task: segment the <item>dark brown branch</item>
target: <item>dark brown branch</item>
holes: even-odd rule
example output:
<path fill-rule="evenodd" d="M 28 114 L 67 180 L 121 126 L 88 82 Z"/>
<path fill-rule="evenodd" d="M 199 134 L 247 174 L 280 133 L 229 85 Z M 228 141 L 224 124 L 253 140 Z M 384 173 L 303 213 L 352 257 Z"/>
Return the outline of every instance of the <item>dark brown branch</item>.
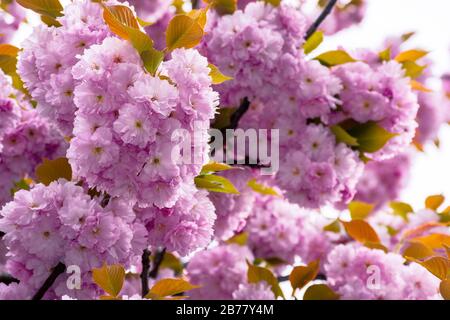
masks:
<path fill-rule="evenodd" d="M 289 276 L 281 276 L 277 277 L 278 282 L 282 282 L 289 281 Z M 326 280 L 326 276 L 323 274 L 318 274 L 314 280 Z"/>
<path fill-rule="evenodd" d="M 200 0 L 194 0 L 190 1 L 192 2 L 192 9 L 198 9 L 200 2 Z"/>
<path fill-rule="evenodd" d="M 51 287 L 54 283 L 55 281 L 58 277 L 60 275 L 65 271 L 66 267 L 63 263 L 59 262 L 55 268 L 54 268 L 49 276 L 41 287 L 32 298 L 32 300 L 41 300 L 45 294 Z"/>
<path fill-rule="evenodd" d="M 238 126 L 241 119 L 248 110 L 250 106 L 250 102 L 248 98 L 246 97 L 242 100 L 241 104 L 231 116 L 230 118 L 230 122 L 229 126 L 224 129 L 236 129 Z"/>
<path fill-rule="evenodd" d="M 10 275 L 6 274 L 2 274 L 1 276 L 0 274 L 0 283 L 2 283 L 8 285 L 12 283 L 19 283 L 19 280 L 15 278 Z"/>
<path fill-rule="evenodd" d="M 142 257 L 142 269 L 140 277 L 141 279 L 142 297 L 145 297 L 148 293 L 149 292 L 148 279 L 150 264 L 150 258 L 151 252 L 147 249 L 146 248 L 143 252 Z"/>
<path fill-rule="evenodd" d="M 154 279 L 157 277 L 159 270 L 159 269 L 164 258 L 165 252 L 166 252 L 166 248 L 163 248 L 161 251 L 157 252 L 154 259 L 153 264 L 152 270 L 150 271 L 149 276 L 150 277 Z"/>
<path fill-rule="evenodd" d="M 334 7 L 337 2 L 337 0 L 330 0 L 327 4 L 322 12 L 319 16 L 309 28 L 305 36 L 305 40 L 308 40 L 317 30 L 321 24 L 329 14 L 330 14 Z"/>

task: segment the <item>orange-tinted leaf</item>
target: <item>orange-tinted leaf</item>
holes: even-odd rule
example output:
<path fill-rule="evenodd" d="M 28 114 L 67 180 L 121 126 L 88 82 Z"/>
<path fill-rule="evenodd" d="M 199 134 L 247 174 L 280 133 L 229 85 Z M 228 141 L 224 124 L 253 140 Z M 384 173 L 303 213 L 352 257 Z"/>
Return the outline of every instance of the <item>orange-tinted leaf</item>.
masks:
<path fill-rule="evenodd" d="M 109 266 L 105 265 L 103 267 L 92 270 L 93 281 L 106 292 L 113 297 L 117 297 L 121 290 L 124 282 L 125 276 L 125 272 L 124 268 L 120 265 L 113 265 Z"/>
<path fill-rule="evenodd" d="M 424 261 L 420 261 L 415 259 L 412 259 L 412 260 L 426 268 L 427 270 L 437 277 L 442 280 L 446 279 L 449 275 L 450 271 L 450 261 L 446 258 L 438 256 L 436 256 L 428 259 Z"/>
<path fill-rule="evenodd" d="M 419 242 L 411 242 L 406 245 L 405 251 L 404 249 L 403 254 L 403 256 L 407 257 L 411 257 L 417 259 L 424 259 L 432 256 L 435 254 L 432 249 L 431 249 L 427 246 Z"/>
<path fill-rule="evenodd" d="M 379 243 L 380 239 L 374 229 L 366 222 L 362 220 L 353 220 L 349 222 L 342 222 L 344 226 L 346 231 L 349 235 L 351 237 L 355 240 L 364 244 L 368 242 L 375 243 Z"/>
<path fill-rule="evenodd" d="M 145 297 L 154 299 L 157 298 L 162 298 L 178 294 L 198 288 L 200 286 L 193 285 L 186 281 L 182 279 L 176 278 L 172 279 L 163 279 L 155 283 L 151 289 L 150 288 L 149 294 Z"/>
<path fill-rule="evenodd" d="M 275 296 L 276 297 L 280 296 L 284 298 L 284 295 L 280 287 L 277 279 L 269 269 L 257 266 L 251 264 L 247 261 L 248 266 L 248 270 L 247 275 L 249 283 L 257 283 L 263 281 L 267 282 L 267 283 L 271 288 Z"/>
<path fill-rule="evenodd" d="M 433 195 L 426 198 L 425 203 L 426 208 L 433 210 L 436 210 L 441 206 L 445 199 L 444 196 L 440 195 Z"/>
<path fill-rule="evenodd" d="M 166 41 L 167 49 L 171 51 L 177 48 L 192 48 L 199 44 L 203 36 L 203 29 L 197 21 L 186 15 L 176 15 L 171 20 L 166 31 Z"/>
<path fill-rule="evenodd" d="M 318 259 L 310 263 L 306 266 L 298 266 L 293 269 L 289 277 L 289 280 L 293 289 L 292 296 L 295 293 L 296 289 L 301 289 L 307 284 L 311 281 L 315 279 L 319 271 L 320 265 Z"/>
<path fill-rule="evenodd" d="M 326 285 L 324 284 L 317 284 L 311 286 L 307 288 L 303 297 L 303 300 L 337 300 L 339 299 L 339 295 Z"/>
<path fill-rule="evenodd" d="M 421 83 L 415 80 L 411 80 L 410 83 L 411 86 L 413 90 L 415 90 L 425 92 L 432 92 L 432 90 L 426 87 Z"/>
<path fill-rule="evenodd" d="M 445 300 L 450 300 L 450 279 L 445 279 L 447 280 L 442 280 L 440 284 L 440 292 L 442 296 Z"/>
<path fill-rule="evenodd" d="M 399 53 L 395 58 L 396 62 L 415 61 L 423 57 L 429 53 L 427 51 L 419 50 L 410 50 Z"/>
<path fill-rule="evenodd" d="M 43 163 L 38 166 L 35 173 L 38 181 L 46 185 L 48 185 L 52 182 L 57 180 L 61 178 L 65 179 L 70 182 L 72 178 L 72 170 L 67 158 L 57 158 L 59 159 L 52 160 L 44 159 Z"/>

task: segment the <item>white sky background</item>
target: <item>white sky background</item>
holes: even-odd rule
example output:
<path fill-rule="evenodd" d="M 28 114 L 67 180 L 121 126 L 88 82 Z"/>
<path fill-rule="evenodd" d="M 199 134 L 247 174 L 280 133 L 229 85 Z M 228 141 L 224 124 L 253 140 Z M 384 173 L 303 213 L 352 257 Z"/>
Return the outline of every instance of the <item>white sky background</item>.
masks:
<path fill-rule="evenodd" d="M 429 55 L 435 64 L 432 69 L 434 73 L 439 76 L 445 72 L 450 72 L 450 0 L 368 0 L 368 8 L 365 19 L 362 24 L 343 31 L 334 37 L 326 40 L 320 50 L 327 50 L 334 49 L 340 45 L 350 49 L 362 47 L 379 48 L 387 36 L 394 36 L 403 34 L 407 32 L 415 31 L 416 35 L 408 41 L 407 48 L 417 47 L 430 51 Z M 428 145 L 425 149 L 425 153 L 418 154 L 414 160 L 411 176 L 408 187 L 402 194 L 401 200 L 410 203 L 417 208 L 421 208 L 426 195 L 442 193 L 450 199 L 450 126 L 444 125 L 440 132 L 441 145 L 439 149 L 432 145 Z M 431 82 L 431 87 L 436 90 L 440 90 L 440 81 Z"/>
<path fill-rule="evenodd" d="M 416 35 L 408 41 L 408 48 L 418 47 L 430 51 L 430 56 L 434 62 L 433 70 L 436 75 L 440 75 L 445 72 L 450 72 L 450 0 L 368 0 L 368 8 L 365 19 L 362 24 L 343 31 L 337 35 L 326 39 L 317 52 L 326 51 L 342 46 L 348 49 L 365 47 L 370 48 L 379 48 L 387 36 L 394 36 L 403 34 L 407 32 L 416 31 Z M 415 208 L 420 208 L 427 195 L 442 193 L 450 199 L 450 126 L 445 126 L 441 129 L 440 136 L 441 145 L 439 149 L 433 146 L 426 146 L 425 153 L 417 154 L 412 170 L 412 175 L 408 187 L 403 193 L 401 200 L 411 203 Z M 13 43 L 17 45 L 31 33 L 30 25 L 40 24 L 38 17 L 30 14 L 29 24 L 22 28 Z M 440 82 L 436 80 L 430 86 L 438 91 Z"/>

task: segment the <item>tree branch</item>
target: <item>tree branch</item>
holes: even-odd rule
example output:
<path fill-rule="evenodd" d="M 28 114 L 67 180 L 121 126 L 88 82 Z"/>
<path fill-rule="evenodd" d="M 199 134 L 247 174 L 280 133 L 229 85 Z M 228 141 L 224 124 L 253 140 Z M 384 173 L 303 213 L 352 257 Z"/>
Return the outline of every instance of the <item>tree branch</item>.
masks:
<path fill-rule="evenodd" d="M 248 98 L 246 97 L 245 97 L 236 111 L 231 115 L 230 120 L 230 125 L 224 129 L 236 129 L 238 126 L 241 119 L 248 110 L 250 106 L 250 102 Z"/>
<path fill-rule="evenodd" d="M 150 271 L 149 276 L 150 277 L 154 279 L 157 277 L 159 270 L 159 269 L 164 258 L 165 252 L 166 252 L 166 248 L 163 248 L 162 250 L 156 253 L 154 261 L 152 270 Z"/>
<path fill-rule="evenodd" d="M 58 276 L 64 272 L 66 268 L 66 267 L 63 263 L 59 262 L 55 268 L 53 269 L 51 273 L 45 281 L 43 285 L 41 287 L 32 298 L 32 300 L 41 300 L 42 298 L 45 294 L 51 287 L 54 283 Z"/>
<path fill-rule="evenodd" d="M 333 8 L 337 2 L 337 0 L 330 0 L 327 4 L 322 12 L 319 16 L 309 28 L 306 33 L 305 38 L 305 40 L 307 40 L 316 32 L 318 28 L 325 19 L 331 12 Z"/>
<path fill-rule="evenodd" d="M 150 258 L 151 252 L 147 249 L 146 248 L 143 252 L 142 257 L 142 269 L 140 277 L 141 279 L 142 297 L 145 297 L 148 293 L 149 292 L 148 279 L 150 264 Z"/>
<path fill-rule="evenodd" d="M 1 275 L 0 276 L 0 283 L 4 283 L 4 284 L 8 285 L 12 283 L 19 283 L 19 280 L 15 278 L 8 274 L 3 274 Z"/>
<path fill-rule="evenodd" d="M 192 9 L 197 9 L 199 7 L 200 1 L 198 0 L 193 0 L 191 1 L 192 5 Z"/>

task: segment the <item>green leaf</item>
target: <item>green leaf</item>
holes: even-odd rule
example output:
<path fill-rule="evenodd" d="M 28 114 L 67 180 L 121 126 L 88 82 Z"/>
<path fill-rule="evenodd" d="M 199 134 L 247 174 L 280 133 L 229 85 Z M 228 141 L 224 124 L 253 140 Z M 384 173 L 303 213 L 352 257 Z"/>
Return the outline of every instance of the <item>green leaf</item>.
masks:
<path fill-rule="evenodd" d="M 316 32 L 312 34 L 310 38 L 303 44 L 303 47 L 305 54 L 308 54 L 314 50 L 322 43 L 323 39 L 323 32 L 319 31 L 316 31 Z"/>
<path fill-rule="evenodd" d="M 236 167 L 231 166 L 227 164 L 215 162 L 210 162 L 202 167 L 200 175 L 201 174 L 207 174 L 213 172 L 227 171 L 228 170 L 236 169 Z"/>
<path fill-rule="evenodd" d="M 122 289 L 125 278 L 125 272 L 124 268 L 119 264 L 109 266 L 105 265 L 101 268 L 93 269 L 92 272 L 93 281 L 106 292 L 113 297 L 117 297 Z"/>
<path fill-rule="evenodd" d="M 349 222 L 342 222 L 348 235 L 355 240 L 363 244 L 368 243 L 380 243 L 380 239 L 375 231 L 368 223 L 363 220 L 353 220 Z"/>
<path fill-rule="evenodd" d="M 389 47 L 383 51 L 379 53 L 379 57 L 380 61 L 390 61 L 391 59 L 391 47 Z"/>
<path fill-rule="evenodd" d="M 236 244 L 241 246 L 245 246 L 247 244 L 249 235 L 248 234 L 247 232 L 242 232 L 238 234 L 225 241 L 228 244 Z"/>
<path fill-rule="evenodd" d="M 413 79 L 417 78 L 423 74 L 423 71 L 427 68 L 426 64 L 425 66 L 421 66 L 416 63 L 412 61 L 404 61 L 406 62 L 402 62 L 403 69 L 405 70 L 405 76 L 410 78 Z"/>
<path fill-rule="evenodd" d="M 63 8 L 61 4 L 58 0 L 17 0 L 17 3 L 26 8 L 30 9 L 39 14 L 49 16 L 55 18 L 62 16 L 62 12 Z"/>
<path fill-rule="evenodd" d="M 203 36 L 203 29 L 197 21 L 186 15 L 175 15 L 169 23 L 168 27 L 166 31 L 166 41 L 167 49 L 171 51 L 177 48 L 192 48 L 199 44 Z"/>
<path fill-rule="evenodd" d="M 208 4 L 220 15 L 233 14 L 237 9 L 237 1 L 239 0 L 204 0 L 204 2 Z"/>
<path fill-rule="evenodd" d="M 356 138 L 359 145 L 358 148 L 361 152 L 373 153 L 379 150 L 384 147 L 389 140 L 397 135 L 389 132 L 380 126 L 376 122 L 370 121 L 363 124 L 358 124 L 347 131 L 351 136 Z"/>
<path fill-rule="evenodd" d="M 348 207 L 352 219 L 358 219 L 362 220 L 366 218 L 373 210 L 375 206 L 371 204 L 359 201 L 353 201 L 349 203 Z"/>
<path fill-rule="evenodd" d="M 267 282 L 276 297 L 280 296 L 284 298 L 284 295 L 280 287 L 277 279 L 269 269 L 257 266 L 250 264 L 247 260 L 248 270 L 247 275 L 249 283 L 257 283 L 263 281 Z"/>
<path fill-rule="evenodd" d="M 327 225 L 322 229 L 325 231 L 333 232 L 335 233 L 339 233 L 341 228 L 340 225 L 338 218 L 331 223 Z"/>
<path fill-rule="evenodd" d="M 289 277 L 289 280 L 293 289 L 292 296 L 294 296 L 296 289 L 301 289 L 311 281 L 315 279 L 319 271 L 320 266 L 319 261 L 320 260 L 316 260 L 311 262 L 306 266 L 300 266 L 294 267 Z"/>
<path fill-rule="evenodd" d="M 403 202 L 392 202 L 391 201 L 390 206 L 393 210 L 394 214 L 401 216 L 403 219 L 407 221 L 408 219 L 408 214 L 414 212 L 414 210 L 410 204 Z"/>
<path fill-rule="evenodd" d="M 211 192 L 227 193 L 234 194 L 239 194 L 239 192 L 231 182 L 227 179 L 221 176 L 213 175 L 200 175 L 196 177 L 195 176 L 194 181 L 197 187 L 198 188 L 205 189 Z"/>
<path fill-rule="evenodd" d="M 421 50 L 407 50 L 409 51 L 405 51 L 398 54 L 395 58 L 396 61 L 401 63 L 404 62 L 409 61 L 413 62 L 427 55 L 428 53 L 427 51 Z"/>
<path fill-rule="evenodd" d="M 339 125 L 335 125 L 330 128 L 332 132 L 335 136 L 336 137 L 336 141 L 339 142 L 347 144 L 349 146 L 357 146 L 359 145 L 357 139 L 353 137 Z"/>
<path fill-rule="evenodd" d="M 316 284 L 307 288 L 303 297 L 303 300 L 337 300 L 339 299 L 339 295 L 326 285 L 324 284 Z"/>
<path fill-rule="evenodd" d="M 136 18 L 130 8 L 122 5 L 113 5 L 115 6 L 104 7 L 103 16 L 104 20 L 112 32 L 122 38 L 122 39 L 129 40 L 133 46 L 138 52 L 140 54 L 147 50 L 151 50 L 153 47 L 153 42 L 150 37 L 149 37 L 139 29 L 139 24 Z"/>
<path fill-rule="evenodd" d="M 251 179 L 247 184 L 252 190 L 261 194 L 264 195 L 280 196 L 280 195 L 274 188 L 258 183 L 256 179 Z"/>
<path fill-rule="evenodd" d="M 164 58 L 164 53 L 161 51 L 157 50 L 153 48 L 150 48 L 150 49 L 143 51 L 140 55 L 143 62 L 145 68 L 148 72 L 154 76 Z"/>
<path fill-rule="evenodd" d="M 48 186 L 51 182 L 56 181 L 61 178 L 65 179 L 68 181 L 72 181 L 72 170 L 67 158 L 57 158 L 59 159 L 52 160 L 44 159 L 43 163 L 37 166 L 35 174 L 39 182 L 40 182 Z"/>
<path fill-rule="evenodd" d="M 212 80 L 212 84 L 217 85 L 229 80 L 231 80 L 234 78 L 225 75 L 214 65 L 213 64 L 209 64 L 208 66 L 210 69 L 211 70 L 209 74 Z"/>
<path fill-rule="evenodd" d="M 328 67 L 330 67 L 343 64 L 352 62 L 356 62 L 358 60 L 353 59 L 348 53 L 342 50 L 335 50 L 333 51 L 329 51 L 322 54 L 315 58 L 317 60 L 322 64 Z"/>
<path fill-rule="evenodd" d="M 187 281 L 177 278 L 173 279 L 169 278 L 167 279 L 163 279 L 156 282 L 145 297 L 145 298 L 150 299 L 161 299 L 166 297 L 176 295 L 188 291 L 198 288 L 200 286 L 193 285 Z"/>

